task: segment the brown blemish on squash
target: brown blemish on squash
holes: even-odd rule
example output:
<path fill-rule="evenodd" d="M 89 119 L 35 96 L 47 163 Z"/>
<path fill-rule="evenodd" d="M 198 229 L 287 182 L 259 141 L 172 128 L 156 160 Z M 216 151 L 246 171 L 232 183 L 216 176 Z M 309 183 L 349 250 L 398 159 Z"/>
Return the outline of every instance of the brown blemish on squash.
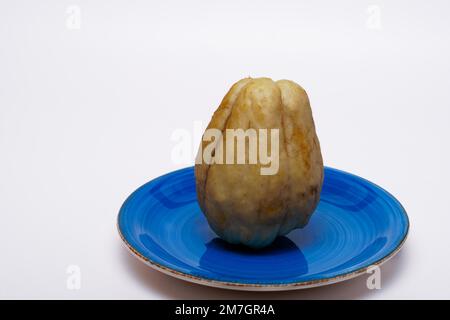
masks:
<path fill-rule="evenodd" d="M 311 168 L 310 158 L 311 156 L 311 148 L 307 140 L 306 141 L 306 136 L 301 128 L 295 128 L 293 134 L 293 140 L 299 142 L 299 145 L 301 157 L 304 165 L 304 171 L 309 171 Z"/>

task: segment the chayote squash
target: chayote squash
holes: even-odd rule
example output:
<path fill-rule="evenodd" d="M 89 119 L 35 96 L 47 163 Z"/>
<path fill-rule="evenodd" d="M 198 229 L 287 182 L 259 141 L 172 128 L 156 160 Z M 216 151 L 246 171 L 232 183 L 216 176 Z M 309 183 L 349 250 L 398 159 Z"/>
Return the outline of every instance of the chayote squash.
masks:
<path fill-rule="evenodd" d="M 304 89 L 294 82 L 287 80 L 274 81 L 268 78 L 245 78 L 234 84 L 224 98 L 212 117 L 201 143 L 195 167 L 196 187 L 199 205 L 212 229 L 223 239 L 230 243 L 241 244 L 256 248 L 267 246 L 279 235 L 284 235 L 297 228 L 302 228 L 307 224 L 319 201 L 323 180 L 323 161 L 308 97 Z M 263 175 L 263 169 L 269 167 L 267 163 L 249 163 L 250 143 L 248 139 L 245 147 L 246 163 L 221 163 L 219 156 L 225 159 L 228 152 L 227 145 L 231 138 L 225 134 L 230 129 L 268 129 L 267 139 L 258 142 L 267 142 L 268 150 L 277 144 L 272 142 L 270 134 L 278 129 L 278 151 L 274 147 L 271 152 L 278 152 L 278 164 L 273 166 L 277 172 Z M 209 128 L 224 133 L 221 139 L 204 139 Z M 203 153 L 211 144 L 215 147 L 208 162 L 203 160 Z M 239 155 L 234 155 L 234 161 Z"/>

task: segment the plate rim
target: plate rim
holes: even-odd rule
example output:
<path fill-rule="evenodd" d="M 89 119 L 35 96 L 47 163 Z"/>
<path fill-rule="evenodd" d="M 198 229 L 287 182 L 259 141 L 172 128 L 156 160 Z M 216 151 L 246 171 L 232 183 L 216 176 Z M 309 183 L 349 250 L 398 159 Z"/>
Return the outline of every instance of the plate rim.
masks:
<path fill-rule="evenodd" d="M 410 222 L 408 214 L 403 206 L 393 195 L 383 188 L 376 184 L 364 178 L 342 170 L 326 166 L 324 168 L 330 169 L 336 171 L 361 179 L 381 189 L 397 202 L 401 209 L 404 215 L 406 223 L 406 231 L 403 237 L 397 246 L 392 251 L 368 266 L 361 267 L 353 271 L 341 274 L 333 277 L 288 283 L 274 283 L 270 284 L 258 283 L 249 283 L 225 281 L 193 275 L 167 267 L 150 259 L 142 254 L 127 241 L 120 227 L 120 218 L 123 212 L 123 207 L 133 195 L 148 183 L 154 180 L 176 172 L 186 170 L 192 168 L 191 166 L 169 172 L 153 179 L 145 183 L 130 194 L 123 203 L 117 216 L 116 225 L 118 232 L 122 242 L 131 254 L 135 258 L 154 269 L 169 276 L 189 282 L 211 287 L 234 290 L 247 291 L 283 291 L 304 289 L 318 287 L 346 281 L 362 275 L 375 266 L 380 266 L 396 255 L 402 248 L 409 234 L 410 226 Z"/>

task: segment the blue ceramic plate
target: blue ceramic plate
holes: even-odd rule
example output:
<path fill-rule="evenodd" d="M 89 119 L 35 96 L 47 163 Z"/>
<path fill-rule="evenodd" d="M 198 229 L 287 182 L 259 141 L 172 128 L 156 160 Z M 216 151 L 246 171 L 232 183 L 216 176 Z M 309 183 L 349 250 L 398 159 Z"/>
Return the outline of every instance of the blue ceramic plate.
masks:
<path fill-rule="evenodd" d="M 149 182 L 138 189 L 123 204 L 118 217 L 118 226 L 121 237 L 132 253 L 144 262 L 158 270 L 181 279 L 210 286 L 243 290 L 285 290 L 306 288 L 338 282 L 355 277 L 374 265 L 380 265 L 399 251 L 407 236 L 409 225 L 407 214 L 399 202 L 385 190 L 362 178 L 335 169 L 325 168 L 325 177 L 320 203 L 306 228 L 294 230 L 285 237 L 280 237 L 270 246 L 261 250 L 254 250 L 228 244 L 217 237 L 210 228 L 197 203 L 195 186 L 194 169 L 190 167 L 167 174 Z"/>

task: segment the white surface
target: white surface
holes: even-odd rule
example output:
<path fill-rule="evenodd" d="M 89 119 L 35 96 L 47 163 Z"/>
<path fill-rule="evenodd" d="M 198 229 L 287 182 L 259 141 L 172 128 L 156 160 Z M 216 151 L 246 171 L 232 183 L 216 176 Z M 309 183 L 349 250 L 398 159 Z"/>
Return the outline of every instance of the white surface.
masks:
<path fill-rule="evenodd" d="M 162 1 L 152 4 L 148 1 L 30 1 L 1 1 L 0 7 L 0 298 L 238 298 L 353 298 L 357 299 L 450 298 L 450 249 L 448 188 L 450 154 L 448 150 L 450 107 L 449 19 L 450 1 L 275 1 L 262 4 L 258 1 Z M 367 290 L 365 277 L 328 287 L 295 292 L 256 294 L 213 289 L 183 282 L 158 273 L 133 259 L 121 244 L 115 226 L 117 213 L 123 201 L 138 186 L 159 175 L 186 165 L 173 163 L 171 153 L 175 143 L 170 137 L 176 128 L 192 131 L 194 121 L 207 122 L 232 82 L 249 75 L 293 79 L 309 92 L 325 163 L 370 179 L 393 193 L 404 204 L 412 222 L 409 238 L 402 252 L 382 268 L 382 290 Z M 81 289 L 68 290 L 66 269 L 71 264 L 81 268 Z M 81 9 L 80 29 L 71 29 L 71 9 L 65 13 L 70 4 Z"/>

